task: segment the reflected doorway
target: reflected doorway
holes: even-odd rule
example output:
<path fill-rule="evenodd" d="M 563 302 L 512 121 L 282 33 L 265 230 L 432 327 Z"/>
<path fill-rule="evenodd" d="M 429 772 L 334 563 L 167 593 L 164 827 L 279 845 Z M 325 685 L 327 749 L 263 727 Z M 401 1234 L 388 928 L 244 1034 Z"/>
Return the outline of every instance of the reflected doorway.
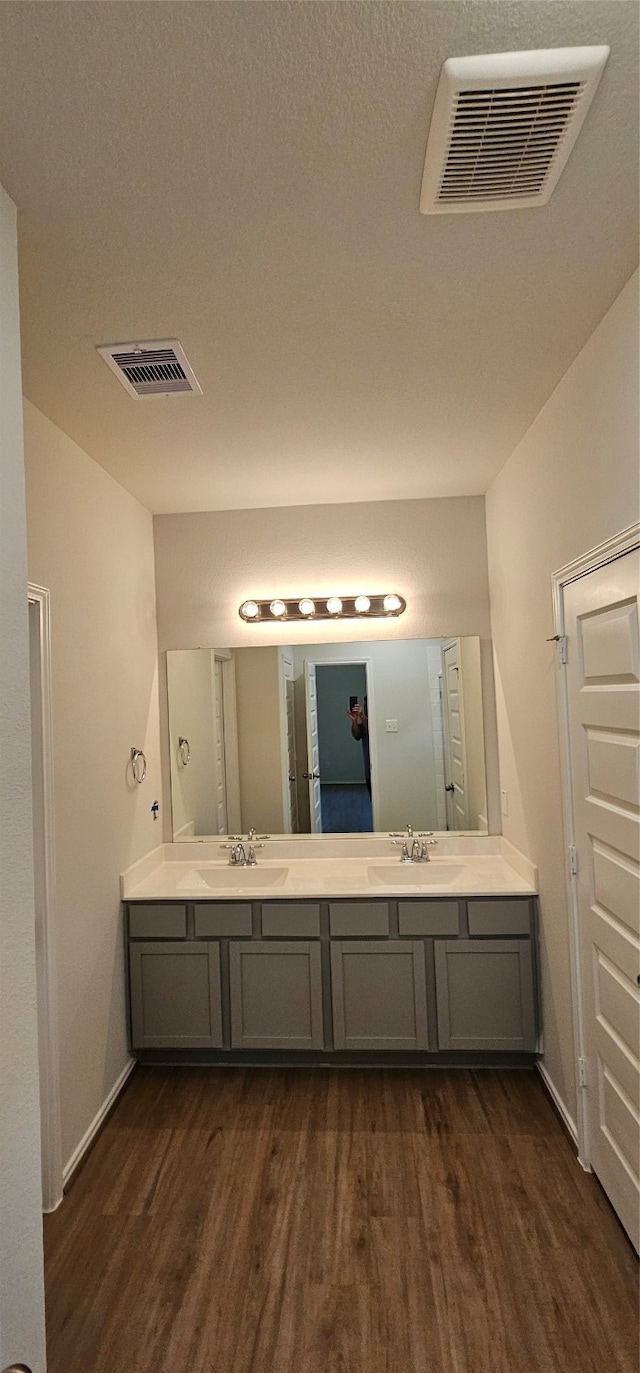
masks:
<path fill-rule="evenodd" d="M 367 709 L 368 703 L 367 665 L 361 661 L 330 664 L 315 664 L 319 745 L 322 833 L 366 833 L 374 830 L 371 790 L 371 771 Z M 354 723 L 350 713 L 355 707 L 359 717 Z"/>

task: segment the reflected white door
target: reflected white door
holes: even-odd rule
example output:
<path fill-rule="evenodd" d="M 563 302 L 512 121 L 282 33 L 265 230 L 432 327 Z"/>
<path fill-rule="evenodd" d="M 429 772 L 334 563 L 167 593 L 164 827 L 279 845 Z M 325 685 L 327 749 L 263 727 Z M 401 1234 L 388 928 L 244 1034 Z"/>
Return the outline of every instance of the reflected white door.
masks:
<path fill-rule="evenodd" d="M 225 731 L 223 665 L 220 658 L 214 657 L 214 748 L 215 770 L 215 804 L 216 832 L 220 835 L 228 834 L 226 763 L 225 750 Z"/>
<path fill-rule="evenodd" d="M 637 1249 L 639 1245 L 640 1216 L 638 1171 L 640 1154 L 639 1037 L 640 1033 L 639 822 L 640 668 L 638 615 L 639 551 L 634 551 L 568 585 L 564 594 L 568 654 L 567 677 L 574 821 L 577 853 L 577 880 L 585 1050 L 587 1061 L 587 1157 Z"/>
<path fill-rule="evenodd" d="M 447 823 L 450 830 L 466 830 L 468 826 L 468 809 L 465 780 L 466 776 L 463 694 L 460 668 L 458 639 L 444 645 L 442 654 L 445 715 L 447 772 L 446 784 Z"/>
<path fill-rule="evenodd" d="M 291 665 L 291 673 L 285 675 L 286 742 L 288 772 L 287 777 L 288 793 L 289 828 L 291 833 L 299 833 L 296 768 L 294 695 L 293 666 Z"/>
<path fill-rule="evenodd" d="M 305 690 L 307 746 L 307 769 L 305 773 L 309 789 L 310 817 L 310 833 L 322 833 L 319 743 L 316 676 L 315 664 L 305 661 Z"/>

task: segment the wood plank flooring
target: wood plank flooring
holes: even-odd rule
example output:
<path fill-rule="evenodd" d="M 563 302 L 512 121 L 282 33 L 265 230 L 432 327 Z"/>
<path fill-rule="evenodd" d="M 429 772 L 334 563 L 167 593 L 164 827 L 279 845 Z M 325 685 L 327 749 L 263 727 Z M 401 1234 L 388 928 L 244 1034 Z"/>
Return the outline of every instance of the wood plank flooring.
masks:
<path fill-rule="evenodd" d="M 636 1373 L 638 1365 L 636 1258 L 595 1179 L 582 1171 L 534 1071 L 140 1068 L 58 1212 L 45 1218 L 49 1373 L 486 1373 Z"/>

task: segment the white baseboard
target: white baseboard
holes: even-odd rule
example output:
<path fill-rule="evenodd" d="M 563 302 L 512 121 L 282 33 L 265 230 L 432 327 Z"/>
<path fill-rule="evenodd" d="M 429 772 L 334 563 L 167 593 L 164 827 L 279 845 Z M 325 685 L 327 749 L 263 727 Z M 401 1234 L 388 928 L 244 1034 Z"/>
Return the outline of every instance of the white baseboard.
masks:
<path fill-rule="evenodd" d="M 132 1058 L 125 1066 L 78 1145 L 63 1168 L 63 1186 L 65 1186 L 76 1169 L 100 1128 L 104 1120 L 123 1088 L 128 1078 L 136 1065 L 136 1060 Z"/>
<path fill-rule="evenodd" d="M 543 1064 L 538 1060 L 537 1068 L 544 1082 L 545 1086 L 555 1105 L 577 1149 L 578 1147 L 578 1134 L 576 1124 L 567 1109 Z"/>

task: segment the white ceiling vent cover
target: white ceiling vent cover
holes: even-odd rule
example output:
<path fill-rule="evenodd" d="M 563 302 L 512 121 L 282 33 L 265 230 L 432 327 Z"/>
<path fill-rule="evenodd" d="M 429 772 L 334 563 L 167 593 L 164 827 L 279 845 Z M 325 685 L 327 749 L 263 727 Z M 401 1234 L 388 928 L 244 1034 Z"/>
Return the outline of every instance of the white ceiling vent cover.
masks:
<path fill-rule="evenodd" d="M 429 132 L 420 204 L 422 214 L 459 213 L 521 208 L 544 204 L 549 200 L 581 128 L 609 54 L 608 46 L 590 46 L 448 59 L 442 68 Z"/>
<path fill-rule="evenodd" d="M 97 350 L 131 396 L 138 398 L 159 397 L 180 394 L 202 394 L 201 388 L 179 342 L 175 338 L 155 341 L 129 342 L 98 346 Z"/>

